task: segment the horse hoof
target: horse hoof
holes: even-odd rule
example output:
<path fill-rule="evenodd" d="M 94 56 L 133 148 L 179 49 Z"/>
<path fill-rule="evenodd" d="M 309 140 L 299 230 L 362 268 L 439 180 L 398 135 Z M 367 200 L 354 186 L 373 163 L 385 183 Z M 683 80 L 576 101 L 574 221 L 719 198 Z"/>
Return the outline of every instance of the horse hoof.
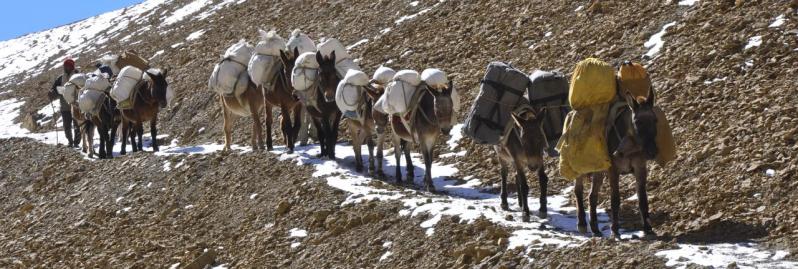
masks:
<path fill-rule="evenodd" d="M 616 231 L 612 231 L 611 234 L 611 238 L 613 238 L 617 240 L 620 240 L 621 238 L 620 233 Z"/>
<path fill-rule="evenodd" d="M 593 237 L 601 238 L 604 235 L 600 232 L 594 231 L 592 233 Z"/>
<path fill-rule="evenodd" d="M 501 205 L 501 209 L 507 211 L 511 210 L 509 208 L 509 207 L 508 203 L 504 202 L 502 202 Z"/>
<path fill-rule="evenodd" d="M 586 234 L 587 232 L 587 225 L 580 225 L 578 224 L 577 226 L 578 232 L 582 234 Z"/>
<path fill-rule="evenodd" d="M 530 222 L 530 214 L 526 213 L 522 215 L 522 221 L 525 222 Z"/>
<path fill-rule="evenodd" d="M 538 217 L 541 219 L 546 219 L 547 217 L 547 211 L 545 210 L 539 210 L 538 213 Z"/>
<path fill-rule="evenodd" d="M 363 171 L 363 167 L 361 166 L 356 166 L 355 169 L 356 172 L 361 173 Z"/>
<path fill-rule="evenodd" d="M 435 187 L 433 185 L 427 184 L 425 187 L 426 191 L 430 193 L 436 193 Z"/>

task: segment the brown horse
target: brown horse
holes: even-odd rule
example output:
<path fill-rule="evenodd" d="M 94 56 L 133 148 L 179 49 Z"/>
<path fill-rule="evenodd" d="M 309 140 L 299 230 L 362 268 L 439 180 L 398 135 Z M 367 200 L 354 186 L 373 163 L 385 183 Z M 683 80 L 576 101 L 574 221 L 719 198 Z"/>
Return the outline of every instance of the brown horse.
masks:
<path fill-rule="evenodd" d="M 98 155 L 100 159 L 111 159 L 113 156 L 112 152 L 114 143 L 116 138 L 116 131 L 119 124 L 119 112 L 116 108 L 116 102 L 107 94 L 100 106 L 99 110 L 96 115 L 88 114 L 84 114 L 84 118 L 88 119 L 86 124 L 89 130 L 91 130 L 89 146 L 92 150 L 89 154 L 89 158 L 93 157 L 93 130 L 96 128 L 100 136 L 99 154 Z"/>
<path fill-rule="evenodd" d="M 381 112 L 373 108 L 377 100 L 383 95 L 385 90 L 384 86 L 372 80 L 369 86 L 365 87 L 368 98 L 367 102 L 371 110 L 370 116 L 376 129 L 377 136 L 376 147 L 377 145 L 376 154 L 376 175 L 381 178 L 384 178 L 383 165 L 383 161 L 384 157 L 383 152 L 383 148 L 387 134 L 389 115 Z"/>
<path fill-rule="evenodd" d="M 362 88 L 364 93 L 362 96 L 357 113 L 358 118 L 348 118 L 348 127 L 352 141 L 352 144 L 355 155 L 355 168 L 357 172 L 362 172 L 363 168 L 362 152 L 362 146 L 364 142 L 368 146 L 369 156 L 369 174 L 373 176 L 375 173 L 374 148 L 375 144 L 372 135 L 375 125 L 375 121 L 373 117 L 373 104 L 376 99 L 372 99 L 372 95 L 368 92 L 373 90 L 367 86 Z"/>
<path fill-rule="evenodd" d="M 405 119 L 410 130 L 399 116 L 392 116 L 391 125 L 393 130 L 394 154 L 397 162 L 396 171 L 397 183 L 401 183 L 400 160 L 401 152 L 405 153 L 408 182 L 413 183 L 413 167 L 407 142 L 418 142 L 426 168 L 424 181 L 426 190 L 430 192 L 435 191 L 431 175 L 431 169 L 433 158 L 433 148 L 440 133 L 448 134 L 452 128 L 453 104 L 451 95 L 453 90 L 453 82 L 449 81 L 448 87 L 441 90 L 434 90 L 422 83 L 417 90 L 420 95 L 417 111 L 409 113 L 410 118 Z"/>
<path fill-rule="evenodd" d="M 612 237 L 620 238 L 619 227 L 620 195 L 619 188 L 619 176 L 623 174 L 635 174 L 639 207 L 644 233 L 648 236 L 655 236 L 649 221 L 648 199 L 646 189 L 648 171 L 646 165 L 647 161 L 652 160 L 656 157 L 657 153 L 655 138 L 657 131 L 657 118 L 653 109 L 655 96 L 652 88 L 647 98 L 635 99 L 629 95 L 626 96 L 626 105 L 614 118 L 608 119 L 612 123 L 608 135 L 608 148 L 610 153 L 611 165 L 607 172 L 611 190 L 611 223 Z M 598 202 L 598 196 L 603 180 L 603 176 L 597 172 L 591 175 L 592 180 L 590 196 L 590 228 L 595 236 L 602 236 L 597 223 L 596 209 Z M 576 181 L 575 192 L 577 200 L 578 226 L 580 232 L 586 232 L 586 228 L 583 197 L 583 177 L 579 177 Z"/>
<path fill-rule="evenodd" d="M 329 57 L 325 57 L 319 52 L 316 53 L 316 59 L 319 64 L 318 76 L 319 78 L 319 83 L 316 89 L 310 89 L 309 98 L 313 98 L 316 102 L 315 106 L 308 106 L 308 112 L 312 116 L 314 125 L 318 133 L 318 137 L 321 149 L 320 158 L 325 156 L 331 159 L 335 159 L 335 146 L 337 142 L 339 125 L 342 115 L 335 102 L 335 94 L 337 86 L 341 79 L 338 75 L 335 67 L 336 59 L 334 50 Z"/>
<path fill-rule="evenodd" d="M 545 172 L 545 166 L 543 160 L 543 150 L 547 147 L 546 138 L 542 132 L 541 125 L 543 121 L 542 110 L 537 112 L 527 109 L 511 115 L 513 126 L 505 140 L 501 144 L 493 146 L 500 164 L 501 186 L 501 209 L 509 210 L 507 199 L 508 194 L 507 187 L 508 165 L 512 164 L 516 171 L 516 183 L 519 205 L 523 212 L 522 221 L 529 221 L 530 217 L 528 202 L 529 187 L 525 173 L 525 168 L 537 172 L 540 190 L 540 206 L 538 212 L 540 218 L 547 218 L 547 198 L 546 200 L 548 178 Z"/>
<path fill-rule="evenodd" d="M 267 89 L 261 86 L 262 94 L 265 100 L 266 119 L 267 137 L 266 146 L 268 150 L 273 150 L 272 135 L 272 129 L 273 117 L 272 106 L 279 106 L 281 111 L 281 129 L 284 140 L 289 153 L 293 153 L 300 127 L 303 107 L 295 96 L 293 87 L 291 84 L 291 73 L 299 53 L 296 47 L 292 56 L 281 50 L 280 53 L 281 64 L 274 78 L 274 85 L 272 89 Z"/>
<path fill-rule="evenodd" d="M 232 130 L 234 122 L 237 117 L 244 117 L 251 116 L 253 119 L 253 129 L 251 137 L 252 150 L 260 150 L 264 149 L 263 136 L 261 121 L 261 115 L 263 110 L 266 105 L 265 99 L 262 92 L 251 79 L 249 79 L 247 89 L 239 96 L 226 96 L 223 94 L 219 94 L 220 104 L 222 108 L 224 117 L 224 130 L 225 140 L 224 151 L 230 151 L 232 142 Z M 268 128 L 270 129 L 271 124 L 267 124 Z M 271 141 L 270 135 L 267 140 Z"/>
<path fill-rule="evenodd" d="M 157 118 L 159 110 L 166 107 L 167 103 L 166 94 L 168 86 L 166 79 L 168 70 L 150 69 L 146 71 L 147 76 L 134 90 L 133 96 L 134 96 L 132 107 L 129 109 L 120 109 L 122 117 L 122 134 L 123 136 L 120 154 L 125 155 L 127 138 L 131 126 L 143 125 L 143 122 L 150 122 L 150 127 L 153 151 L 158 151 L 157 134 Z M 141 143 L 141 138 L 138 142 Z"/>

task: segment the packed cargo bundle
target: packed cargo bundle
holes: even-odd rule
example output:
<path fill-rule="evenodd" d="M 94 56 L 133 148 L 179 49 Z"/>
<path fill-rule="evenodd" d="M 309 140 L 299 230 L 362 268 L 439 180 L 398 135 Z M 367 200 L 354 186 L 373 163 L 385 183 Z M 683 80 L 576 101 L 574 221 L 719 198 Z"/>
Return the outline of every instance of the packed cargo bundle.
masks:
<path fill-rule="evenodd" d="M 214 67 L 214 69 L 209 80 L 209 88 L 220 94 L 227 96 L 239 96 L 246 90 L 249 84 L 249 76 L 247 72 L 247 65 L 255 49 L 243 39 L 229 48 L 226 52 L 222 61 Z"/>
<path fill-rule="evenodd" d="M 463 131 L 465 135 L 473 139 L 476 143 L 494 145 L 499 144 L 507 126 L 511 119 L 511 112 L 525 101 L 524 95 L 529 85 L 529 79 L 526 74 L 503 62 L 491 62 L 488 66 L 480 87 L 480 91 L 467 115 Z"/>
<path fill-rule="evenodd" d="M 384 92 L 385 100 L 382 104 L 383 105 L 382 110 L 389 114 L 404 114 L 410 109 L 412 100 L 421 82 L 418 72 L 413 70 L 400 70 L 388 84 L 385 93 Z"/>
<path fill-rule="evenodd" d="M 291 82 L 294 89 L 301 92 L 310 89 L 316 82 L 318 78 L 318 72 L 319 66 L 314 52 L 307 52 L 301 54 L 297 59 L 294 67 L 292 71 L 292 75 Z"/>
<path fill-rule="evenodd" d="M 643 66 L 638 63 L 632 63 L 627 61 L 622 64 L 617 74 L 620 88 L 620 93 L 624 95 L 628 93 L 635 97 L 647 97 L 651 88 L 651 82 L 646 70 Z"/>
<path fill-rule="evenodd" d="M 358 64 L 353 61 L 355 60 L 351 58 L 343 44 L 336 38 L 329 38 L 320 44 L 319 44 L 317 49 L 324 57 L 328 57 L 332 55 L 332 52 L 335 52 L 335 66 L 339 77 L 343 78 L 349 70 L 361 70 Z"/>
<path fill-rule="evenodd" d="M 530 86 L 527 93 L 532 107 L 543 110 L 542 118 L 543 116 L 542 128 L 549 146 L 549 155 L 556 155 L 557 153 L 553 151 L 558 142 L 563 130 L 563 123 L 566 116 L 570 109 L 568 102 L 568 98 L 569 86 L 567 78 L 562 73 L 536 70 L 529 76 L 530 80 Z"/>
<path fill-rule="evenodd" d="M 117 103 L 118 107 L 125 109 L 133 105 L 133 94 L 136 88 L 146 75 L 142 70 L 132 66 L 127 66 L 121 70 L 111 90 L 110 95 Z"/>
<path fill-rule="evenodd" d="M 355 70 L 349 70 L 345 77 L 339 83 L 336 90 L 335 98 L 335 102 L 341 112 L 346 116 L 351 118 L 359 116 L 356 114 L 358 110 L 363 102 L 364 94 L 364 86 L 368 85 L 369 81 L 368 75 L 361 71 Z"/>
<path fill-rule="evenodd" d="M 309 36 L 305 34 L 300 32 L 300 30 L 296 29 L 292 33 L 289 39 L 286 44 L 286 47 L 289 53 L 293 53 L 295 49 L 298 51 L 299 55 L 307 52 L 316 52 L 316 45 Z M 294 55 L 292 56 L 297 57 L 298 55 Z"/>
<path fill-rule="evenodd" d="M 274 30 L 267 32 L 260 29 L 261 39 L 255 47 L 255 52 L 248 62 L 247 72 L 254 83 L 258 86 L 264 85 L 269 90 L 273 84 L 275 76 L 277 73 L 281 64 L 280 52 L 286 49 L 286 41 L 281 37 Z"/>

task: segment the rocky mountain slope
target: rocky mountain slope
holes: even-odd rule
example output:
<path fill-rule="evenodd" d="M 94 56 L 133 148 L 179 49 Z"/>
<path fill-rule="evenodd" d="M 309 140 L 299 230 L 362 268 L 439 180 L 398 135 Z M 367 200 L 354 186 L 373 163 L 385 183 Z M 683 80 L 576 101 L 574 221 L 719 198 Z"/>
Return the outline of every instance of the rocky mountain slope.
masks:
<path fill-rule="evenodd" d="M 145 171 L 158 170 L 164 157 L 136 155 L 107 162 L 84 162 L 77 153 L 25 140 L 4 140 L 3 153 L 12 152 L 25 161 L 59 162 L 55 168 L 42 170 L 28 162 L 23 165 L 3 162 L 3 194 L 25 191 L 8 197 L 4 212 L 16 212 L 1 225 L 14 231 L 0 234 L 8 239 L 26 234 L 36 239 L 8 243 L 8 247 L 28 246 L 34 257 L 8 252 L 11 259 L 0 263 L 25 267 L 74 258 L 68 265 L 159 265 L 191 262 L 204 248 L 216 247 L 221 261 L 244 267 L 261 264 L 282 265 L 377 266 L 386 241 L 394 242 L 393 256 L 408 263 L 389 263 L 396 267 L 450 267 L 456 264 L 567 266 L 607 264 L 654 267 L 680 265 L 695 261 L 673 263 L 654 254 L 678 244 L 711 244 L 757 241 L 763 248 L 794 253 L 798 248 L 796 189 L 798 121 L 796 93 L 798 66 L 798 3 L 776 0 L 746 1 L 640 1 L 324 1 L 192 0 L 150 1 L 135 7 L 0 44 L 6 55 L 0 54 L 0 100 L 23 100 L 17 120 L 34 131 L 51 131 L 52 125 L 35 126 L 39 110 L 48 105 L 45 89 L 58 74 L 57 63 L 66 55 L 78 56 L 77 64 L 87 70 L 103 54 L 131 48 L 150 58 L 155 66 L 171 68 L 169 81 L 177 93 L 176 105 L 160 115 L 159 128 L 180 146 L 221 142 L 221 112 L 216 97 L 205 85 L 212 68 L 227 47 L 242 38 L 255 42 L 258 28 L 278 30 L 284 36 L 298 27 L 314 38 L 337 37 L 346 45 L 369 73 L 382 64 L 398 69 L 436 67 L 449 72 L 464 99 L 464 107 L 470 106 L 486 63 L 496 60 L 508 61 L 522 70 L 557 69 L 569 74 L 575 63 L 591 55 L 615 64 L 628 59 L 642 61 L 648 68 L 657 91 L 657 102 L 667 113 L 679 145 L 679 159 L 665 168 L 652 165 L 649 188 L 653 225 L 661 237 L 655 241 L 615 242 L 592 238 L 576 248 L 558 249 L 552 246 L 518 252 L 496 244 L 505 232 L 485 232 L 505 227 L 487 221 L 484 225 L 442 220 L 432 238 L 426 238 L 418 224 L 422 219 L 397 216 L 402 206 L 388 201 L 339 207 L 344 195 L 319 182 L 290 180 L 313 178 L 313 172 L 262 155 L 186 157 L 191 169 L 164 172 L 163 178 L 154 178 Z M 174 213 L 173 207 L 186 208 L 173 194 L 141 191 L 136 197 L 153 209 L 117 213 L 112 205 L 116 190 L 128 187 L 99 175 L 128 173 L 139 191 L 145 181 L 169 183 L 183 195 L 207 194 L 199 213 Z M 480 178 L 480 186 L 490 192 L 498 177 L 490 149 L 464 139 L 451 150 L 441 142 L 440 153 L 466 152 L 460 157 L 443 159 L 460 170 L 453 178 Z M 317 207 L 339 216 L 360 216 L 365 230 L 336 234 L 325 224 L 304 240 L 318 240 L 292 249 L 284 234 L 297 223 L 315 225 Z M 86 249 L 108 249 L 102 258 L 82 259 L 62 251 L 64 244 L 45 249 L 48 240 Z M 624 201 L 624 229 L 635 230 L 637 223 L 635 200 Z M 572 184 L 559 177 L 553 160 L 547 168 L 553 179 L 549 195 L 560 193 Z M 66 198 L 58 196 L 104 201 L 86 208 L 47 204 Z M 274 197 L 296 197 L 287 202 L 304 210 L 275 217 L 281 199 Z M 248 141 L 250 120 L 240 119 L 234 137 L 239 144 Z M 51 231 L 23 223 L 46 218 L 68 230 Z M 246 163 L 242 171 L 217 168 L 227 158 Z M 132 255 L 119 243 L 144 233 Z M 74 214 L 102 209 L 104 215 L 84 226 L 88 218 Z M 622 179 L 623 197 L 633 197 L 633 179 Z M 243 190 L 235 202 L 223 199 L 241 185 L 259 190 Z M 250 193 L 258 193 L 256 206 L 241 198 Z M 397 229 L 400 236 L 388 238 L 379 231 Z M 328 240 L 348 242 L 349 248 L 335 248 Z M 135 172 L 121 172 L 120 165 L 136 165 Z M 489 255 L 478 254 L 487 244 L 494 248 Z M 67 192 L 76 185 L 88 186 L 79 192 Z M 75 177 L 54 172 L 66 169 Z M 33 146 L 42 156 L 28 154 Z M 250 185 L 262 182 L 273 189 Z M 240 219 L 243 223 L 227 223 L 227 219 Z M 370 220 L 369 211 L 381 216 Z M 232 227 L 240 233 L 225 234 Z M 40 202 L 29 201 L 35 193 Z M 259 171 L 257 177 L 244 171 Z M 62 190 L 54 194 L 40 190 Z M 19 52 L 33 50 L 30 56 Z"/>

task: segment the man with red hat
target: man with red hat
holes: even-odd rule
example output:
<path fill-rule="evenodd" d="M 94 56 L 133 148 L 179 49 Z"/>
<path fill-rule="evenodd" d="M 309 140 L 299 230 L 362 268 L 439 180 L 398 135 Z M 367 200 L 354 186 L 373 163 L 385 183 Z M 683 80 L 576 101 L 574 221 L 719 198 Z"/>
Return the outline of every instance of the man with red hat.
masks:
<path fill-rule="evenodd" d="M 67 82 L 68 82 L 72 75 L 77 73 L 74 60 L 68 57 L 63 64 L 63 74 L 56 79 L 48 95 L 51 101 L 57 98 L 60 100 L 60 111 L 62 118 L 65 135 L 68 141 L 70 147 L 74 147 L 77 148 L 81 137 L 79 127 L 76 121 L 72 118 L 71 107 L 57 91 L 57 87 L 62 86 Z"/>

